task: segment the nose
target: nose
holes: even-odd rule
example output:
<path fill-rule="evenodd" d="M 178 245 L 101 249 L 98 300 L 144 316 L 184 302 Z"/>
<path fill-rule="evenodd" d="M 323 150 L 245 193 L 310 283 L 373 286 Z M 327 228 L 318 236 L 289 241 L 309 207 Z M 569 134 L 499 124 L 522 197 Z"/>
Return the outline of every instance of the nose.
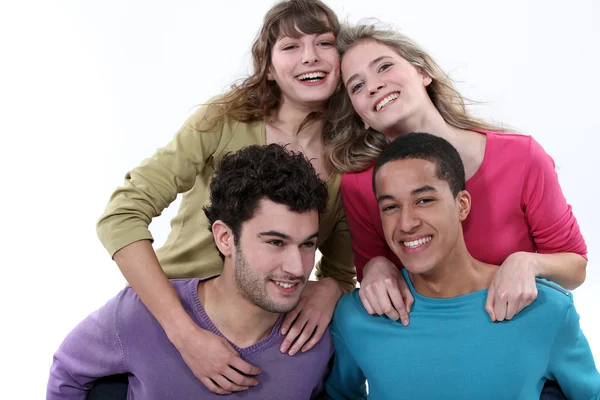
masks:
<path fill-rule="evenodd" d="M 290 249 L 282 268 L 283 271 L 288 274 L 295 277 L 304 277 L 304 264 L 302 255 L 300 249 L 294 248 L 295 249 Z"/>
<path fill-rule="evenodd" d="M 316 48 L 313 46 L 305 46 L 302 55 L 302 64 L 307 65 L 311 65 L 316 64 L 319 62 L 319 58 L 317 54 Z"/>
<path fill-rule="evenodd" d="M 385 87 L 385 83 L 381 82 L 376 82 L 369 86 L 369 94 L 372 96 L 379 92 L 379 91 Z"/>
<path fill-rule="evenodd" d="M 407 233 L 411 233 L 419 226 L 421 222 L 417 215 L 409 208 L 402 209 L 402 211 L 397 222 L 397 228 L 403 232 Z"/>

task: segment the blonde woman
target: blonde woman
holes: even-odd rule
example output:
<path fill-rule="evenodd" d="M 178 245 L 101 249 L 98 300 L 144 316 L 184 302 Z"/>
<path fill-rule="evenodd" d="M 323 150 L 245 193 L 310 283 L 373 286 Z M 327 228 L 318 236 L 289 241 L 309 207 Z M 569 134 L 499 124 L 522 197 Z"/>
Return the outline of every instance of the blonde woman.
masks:
<path fill-rule="evenodd" d="M 587 248 L 574 215 L 561 190 L 552 159 L 531 136 L 503 132 L 502 127 L 486 123 L 469 114 L 463 97 L 453 87 L 449 78 L 430 56 L 412 40 L 401 33 L 368 24 L 344 27 L 338 36 L 344 91 L 332 106 L 335 136 L 331 140 L 329 153 L 335 168 L 345 172 L 341 187 L 344 207 L 351 233 L 358 279 L 361 283 L 360 298 L 369 314 L 387 315 L 407 325 L 413 298 L 399 269 L 402 265 L 386 244 L 377 203 L 372 188 L 373 162 L 390 140 L 409 132 L 427 132 L 446 139 L 458 150 L 465 167 L 466 187 L 473 199 L 473 208 L 463 227 L 468 250 L 476 259 L 491 264 L 500 265 L 491 284 L 485 307 L 493 321 L 509 320 L 537 297 L 535 277 L 544 277 L 572 290 L 585 280 Z M 424 257 L 429 243 L 436 240 L 435 235 L 400 244 L 413 249 L 423 248 Z M 420 221 L 410 221 L 417 227 Z"/>

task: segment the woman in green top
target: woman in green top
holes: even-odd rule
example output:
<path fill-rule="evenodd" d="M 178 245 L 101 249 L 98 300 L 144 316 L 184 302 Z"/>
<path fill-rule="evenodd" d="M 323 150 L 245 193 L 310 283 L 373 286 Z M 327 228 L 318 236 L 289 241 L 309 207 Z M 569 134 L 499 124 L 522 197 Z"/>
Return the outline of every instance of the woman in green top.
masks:
<path fill-rule="evenodd" d="M 215 167 L 223 155 L 251 144 L 284 143 L 291 149 L 303 151 L 329 187 L 328 211 L 321 217 L 318 245 L 323 257 L 316 269 L 319 280 L 308 285 L 296 310 L 288 314 L 282 326 L 282 333 L 287 335 L 280 351 L 292 354 L 310 349 L 320 338 L 330 321 L 336 304 L 343 292 L 354 288 L 355 278 L 349 233 L 343 213 L 339 191 L 341 175 L 335 172 L 325 157 L 329 100 L 339 84 L 339 58 L 335 45 L 339 23 L 334 11 L 318 0 L 287 0 L 276 5 L 266 14 L 262 29 L 252 48 L 254 73 L 227 93 L 212 99 L 187 120 L 171 142 L 126 175 L 125 184 L 114 192 L 97 228 L 100 239 L 140 298 L 155 317 L 192 371 L 211 391 L 223 394 L 246 389 L 258 381 L 242 374 L 255 375 L 261 371 L 243 361 L 227 341 L 198 327 L 185 311 L 167 278 L 200 277 L 220 273 L 222 261 L 214 244 L 202 207 L 208 202 L 209 182 Z M 179 194 L 184 193 L 178 214 L 172 221 L 172 229 L 164 246 L 154 252 L 148 226 Z"/>

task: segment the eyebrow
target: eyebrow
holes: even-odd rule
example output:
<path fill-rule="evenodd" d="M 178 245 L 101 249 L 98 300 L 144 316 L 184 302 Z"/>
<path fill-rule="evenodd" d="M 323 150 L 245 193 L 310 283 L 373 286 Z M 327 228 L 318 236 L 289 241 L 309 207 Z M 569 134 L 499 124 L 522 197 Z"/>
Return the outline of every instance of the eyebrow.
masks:
<path fill-rule="evenodd" d="M 426 192 L 437 192 L 437 190 L 435 187 L 428 185 L 424 185 L 424 186 L 417 188 L 412 191 L 411 192 L 412 197 L 413 196 Z M 377 201 L 378 203 L 385 200 L 392 200 L 395 198 L 391 195 L 387 194 L 383 194 L 377 197 Z"/>
<path fill-rule="evenodd" d="M 376 58 L 369 63 L 368 67 L 372 67 L 375 63 L 376 64 L 382 60 L 387 58 L 391 58 L 393 57 L 383 55 L 385 56 L 382 56 Z M 347 88 L 351 81 L 355 80 L 360 75 L 358 74 L 353 74 L 346 82 L 346 86 Z"/>
<path fill-rule="evenodd" d="M 256 236 L 260 237 L 267 236 L 271 236 L 278 237 L 285 240 L 292 241 L 292 239 L 289 235 L 276 231 L 264 231 L 266 232 L 261 232 Z M 308 241 L 314 238 L 318 237 L 318 232 L 316 232 L 304 239 L 303 242 Z"/>

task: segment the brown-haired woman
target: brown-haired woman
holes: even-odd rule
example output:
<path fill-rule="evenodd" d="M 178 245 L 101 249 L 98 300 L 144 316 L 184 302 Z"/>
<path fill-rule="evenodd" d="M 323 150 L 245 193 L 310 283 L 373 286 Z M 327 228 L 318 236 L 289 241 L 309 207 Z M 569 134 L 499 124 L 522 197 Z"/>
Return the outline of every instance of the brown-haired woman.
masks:
<path fill-rule="evenodd" d="M 280 351 L 292 354 L 308 350 L 319 341 L 331 318 L 336 304 L 343 292 L 353 288 L 355 279 L 349 233 L 343 212 L 339 192 L 341 175 L 335 172 L 325 156 L 324 132 L 328 130 L 328 103 L 339 84 L 339 58 L 335 45 L 339 22 L 334 12 L 319 0 L 289 0 L 278 3 L 266 14 L 262 28 L 252 47 L 254 70 L 252 75 L 223 95 L 214 98 L 188 119 L 170 143 L 127 174 L 124 185 L 114 192 L 104 214 L 98 222 L 98 235 L 128 281 L 157 320 L 194 374 L 213 392 L 223 394 L 246 389 L 258 381 L 245 375 L 257 375 L 260 371 L 242 359 L 227 341 L 197 326 L 183 308 L 167 278 L 200 277 L 218 274 L 222 268 L 222 261 L 215 246 L 202 208 L 208 201 L 208 186 L 215 166 L 223 155 L 252 144 L 285 143 L 291 149 L 303 151 L 329 187 L 328 211 L 321 216 L 318 246 L 323 256 L 317 268 L 318 282 L 312 282 L 306 289 L 296 310 L 288 314 L 282 325 L 282 334 L 288 335 Z M 172 229 L 164 245 L 154 253 L 148 226 L 179 194 L 184 193 L 178 213 L 171 223 Z"/>

